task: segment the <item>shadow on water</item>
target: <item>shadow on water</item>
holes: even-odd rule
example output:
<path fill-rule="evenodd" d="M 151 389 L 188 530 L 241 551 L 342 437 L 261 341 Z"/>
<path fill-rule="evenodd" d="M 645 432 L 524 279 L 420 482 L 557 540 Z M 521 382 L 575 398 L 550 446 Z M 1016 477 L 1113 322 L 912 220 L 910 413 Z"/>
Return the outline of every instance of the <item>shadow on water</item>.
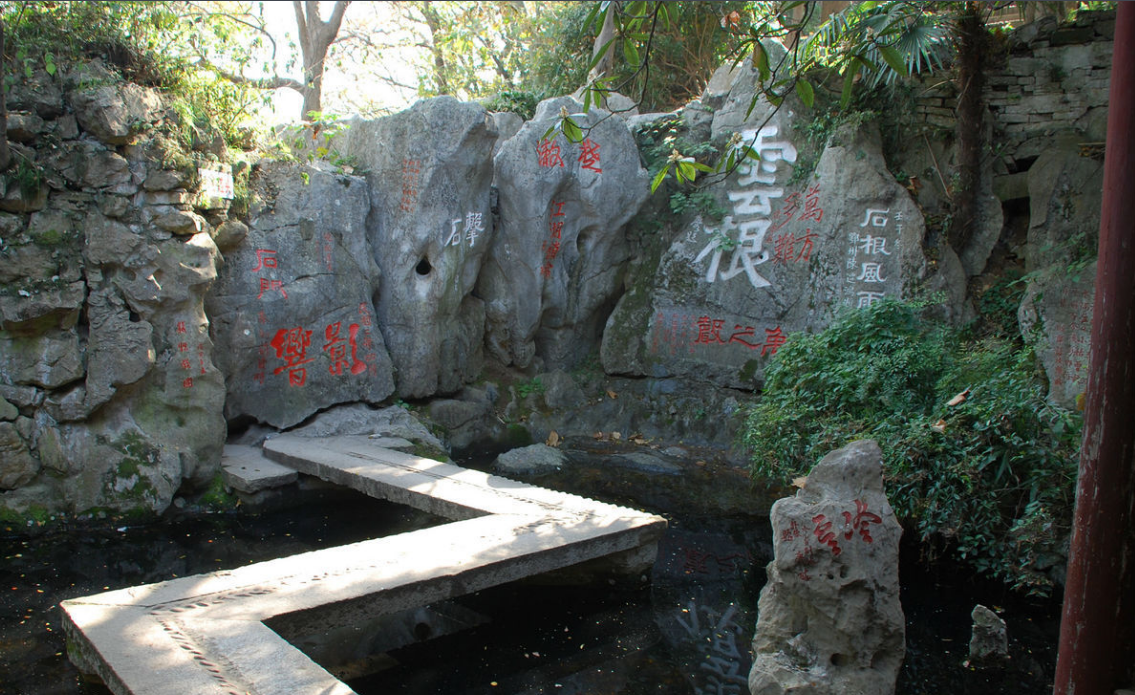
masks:
<path fill-rule="evenodd" d="M 443 610 L 474 627 L 435 637 L 426 623 L 409 624 L 419 641 L 368 661 L 386 669 L 347 681 L 360 693 L 447 694 L 744 695 L 750 662 L 749 645 L 756 619 L 756 602 L 772 552 L 767 493 L 753 490 L 743 472 L 712 460 L 621 458 L 618 451 L 568 451 L 571 463 L 562 472 L 530 478 L 530 482 L 660 513 L 670 521 L 648 581 L 639 576 L 612 583 L 554 586 L 532 581 L 501 586 L 453 601 Z M 85 683 L 67 660 L 56 606 L 63 600 L 106 590 L 221 569 L 347 543 L 443 523 L 434 517 L 346 492 L 293 509 L 251 516 L 216 516 L 121 530 L 73 529 L 31 539 L 0 539 L 0 692 L 24 695 L 105 694 L 103 686 Z M 1050 692 L 1060 607 L 1056 600 L 1026 599 L 940 563 L 927 567 L 919 562 L 917 545 L 906 543 L 901 573 L 908 648 L 897 691 L 901 695 L 1030 695 Z M 977 602 L 998 610 L 1008 623 L 1011 658 L 1006 667 L 982 672 L 965 667 L 972 607 Z M 461 462 L 482 469 L 490 458 Z"/>

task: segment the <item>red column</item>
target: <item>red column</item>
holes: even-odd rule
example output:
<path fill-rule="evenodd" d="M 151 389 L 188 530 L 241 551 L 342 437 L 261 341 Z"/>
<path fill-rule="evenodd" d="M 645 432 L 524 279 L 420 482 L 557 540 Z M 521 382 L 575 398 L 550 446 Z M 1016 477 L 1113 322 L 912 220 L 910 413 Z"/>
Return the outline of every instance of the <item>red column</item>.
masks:
<path fill-rule="evenodd" d="M 1054 694 L 1059 695 L 1108 695 L 1135 682 L 1135 139 L 1135 3 L 1119 2 L 1113 53 L 1098 263 L 1092 334 L 1092 347 L 1074 525 L 1065 593 Z"/>

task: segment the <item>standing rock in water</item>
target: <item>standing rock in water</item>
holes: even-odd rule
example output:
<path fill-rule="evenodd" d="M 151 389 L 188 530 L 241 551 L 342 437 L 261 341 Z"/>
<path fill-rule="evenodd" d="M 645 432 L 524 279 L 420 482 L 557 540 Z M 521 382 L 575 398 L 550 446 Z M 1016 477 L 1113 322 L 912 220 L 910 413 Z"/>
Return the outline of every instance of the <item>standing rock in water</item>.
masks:
<path fill-rule="evenodd" d="M 972 625 L 971 640 L 969 646 L 969 664 L 975 666 L 991 666 L 1008 659 L 1008 650 L 1007 627 L 1005 621 L 992 610 L 978 603 L 971 613 Z"/>
<path fill-rule="evenodd" d="M 876 442 L 862 439 L 828 455 L 816 465 L 795 497 L 779 500 L 770 511 L 775 543 L 774 560 L 767 566 L 768 582 L 760 595 L 757 629 L 753 643 L 754 663 L 748 679 L 751 695 L 883 695 L 894 692 L 896 678 L 905 652 L 904 618 L 899 599 L 898 558 L 901 529 L 883 491 L 881 453 Z"/>

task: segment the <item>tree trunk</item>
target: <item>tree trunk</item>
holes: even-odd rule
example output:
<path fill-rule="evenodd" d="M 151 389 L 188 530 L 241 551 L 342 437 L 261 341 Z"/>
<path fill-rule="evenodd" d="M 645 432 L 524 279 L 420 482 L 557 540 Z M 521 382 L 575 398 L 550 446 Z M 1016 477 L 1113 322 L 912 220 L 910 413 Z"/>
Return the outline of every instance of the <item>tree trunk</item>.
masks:
<path fill-rule="evenodd" d="M 337 0 L 330 18 L 326 23 L 322 21 L 319 12 L 319 2 L 315 0 L 307 0 L 302 3 L 298 0 L 293 0 L 293 7 L 295 14 L 303 62 L 304 84 L 300 91 L 304 99 L 301 116 L 301 120 L 307 119 L 312 112 L 318 113 L 322 111 L 321 100 L 323 76 L 325 63 L 330 46 L 335 41 L 346 9 L 351 0 Z"/>
<path fill-rule="evenodd" d="M 988 34 L 983 20 L 981 2 L 968 1 L 957 21 L 957 44 L 958 66 L 957 84 L 959 91 L 957 109 L 959 188 L 955 195 L 956 212 L 950 234 L 950 245 L 960 254 L 972 239 L 978 220 L 979 213 L 978 204 L 979 199 L 983 143 L 983 120 L 985 108 L 983 97 L 984 80 L 983 65 L 988 52 Z"/>
<path fill-rule="evenodd" d="M 618 3 L 612 2 L 607 9 L 602 27 L 593 44 L 592 60 L 594 61 L 599 52 L 615 37 L 615 15 Z M 596 64 L 588 77 L 589 81 L 610 73 L 613 67 L 614 53 L 614 45 L 606 46 L 606 52 Z"/>
<path fill-rule="evenodd" d="M 452 94 L 452 89 L 448 79 L 448 65 L 438 37 L 442 31 L 441 20 L 436 11 L 430 7 L 430 2 L 419 2 L 418 7 L 425 20 L 430 33 L 430 44 L 429 48 L 433 57 L 434 65 L 434 78 L 437 94 L 441 95 Z"/>

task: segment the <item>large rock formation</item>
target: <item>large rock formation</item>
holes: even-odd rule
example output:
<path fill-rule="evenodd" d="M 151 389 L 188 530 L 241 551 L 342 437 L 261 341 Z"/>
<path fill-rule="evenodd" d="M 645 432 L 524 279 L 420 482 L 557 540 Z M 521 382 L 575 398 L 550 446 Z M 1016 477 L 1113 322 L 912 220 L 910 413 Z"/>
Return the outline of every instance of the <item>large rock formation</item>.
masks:
<path fill-rule="evenodd" d="M 735 70 L 730 94 L 713 120 L 712 131 L 723 151 L 735 146 L 734 131 L 760 155 L 760 162 L 745 161 L 716 189 L 717 201 L 726 212 L 719 222 L 700 215 L 679 231 L 655 267 L 642 268 L 608 322 L 603 339 L 603 364 L 606 371 L 651 376 L 695 375 L 724 386 L 752 388 L 760 383 L 765 365 L 791 332 L 823 328 L 838 309 L 864 307 L 885 297 L 900 297 L 926 273 L 921 243 L 925 227 L 919 209 L 887 170 L 877 133 L 845 127 L 833 134 L 812 175 L 801 183 L 790 183 L 798 156 L 794 126 L 802 117 L 789 105 L 776 110 L 761 98 L 747 121 L 742 118 L 754 92 L 752 71 Z"/>
<path fill-rule="evenodd" d="M 777 501 L 770 512 L 775 544 L 774 560 L 767 566 L 768 582 L 760 594 L 757 630 L 753 641 L 754 663 L 748 679 L 751 695 L 780 695 L 788 693 L 816 695 L 884 695 L 892 693 L 905 651 L 905 623 L 899 599 L 898 556 L 901 529 L 883 491 L 881 453 L 875 441 L 861 440 L 828 455 L 813 468 L 797 496 Z"/>
<path fill-rule="evenodd" d="M 490 195 L 493 147 L 498 135 L 493 118 L 480 105 L 460 102 L 450 96 L 420 101 L 406 111 L 375 121 L 356 122 L 334 142 L 337 149 L 360 163 L 367 170 L 371 204 L 367 235 L 381 274 L 374 308 L 393 363 L 398 396 L 407 398 L 454 392 L 480 372 L 484 324 L 484 304 L 473 292 L 484 258 L 494 241 Z"/>
<path fill-rule="evenodd" d="M 224 414 L 230 419 L 246 415 L 280 428 L 289 427 L 332 405 L 352 402 L 379 403 L 393 392 L 391 364 L 374 317 L 372 301 L 380 277 L 365 233 L 370 194 L 363 179 L 307 166 L 264 162 L 256 167 L 251 184 L 256 199 L 250 211 L 251 223 L 242 241 L 227 253 L 219 280 L 209 297 L 209 313 L 214 317 L 218 361 L 225 374 L 228 391 Z"/>
<path fill-rule="evenodd" d="M 486 345 L 492 357 L 504 364 L 527 368 L 536 357 L 556 366 L 572 366 L 584 357 L 597 341 L 608 314 L 616 300 L 629 250 L 623 229 L 648 195 L 648 182 L 634 142 L 623 120 L 597 108 L 583 115 L 581 105 L 568 97 L 541 102 L 533 119 L 501 147 L 495 162 L 500 211 L 500 229 L 476 288 L 486 304 Z M 586 131 L 586 138 L 576 145 L 560 134 L 545 140 L 544 135 L 566 109 Z"/>
<path fill-rule="evenodd" d="M 1027 236 L 1029 283 L 1018 313 L 1022 335 L 1035 349 L 1049 381 L 1049 398 L 1056 404 L 1070 408 L 1081 406 L 1087 385 L 1096 270 L 1095 256 L 1098 242 L 1103 180 L 1102 162 L 1082 156 L 1077 143 L 1068 142 L 1041 155 L 1029 170 L 1030 223 Z"/>
<path fill-rule="evenodd" d="M 212 239 L 214 225 L 226 216 L 227 201 L 209 211 L 195 202 L 198 164 L 220 170 L 224 165 L 195 161 L 189 153 L 170 157 L 171 147 L 151 127 L 167 115 L 156 91 L 111 80 L 106 70 L 94 62 L 81 70 L 52 76 L 40 72 L 12 89 L 9 103 L 16 111 L 14 139 L 35 147 L 18 144 L 21 173 L 5 179 L 0 227 L 0 393 L 14 413 L 0 424 L 4 461 L 0 476 L 0 505 L 17 512 L 38 508 L 79 514 L 96 509 L 124 512 L 162 511 L 178 489 L 202 485 L 214 477 L 225 436 L 222 375 L 212 364 L 212 345 L 202 297 L 215 278 L 219 255 Z"/>

